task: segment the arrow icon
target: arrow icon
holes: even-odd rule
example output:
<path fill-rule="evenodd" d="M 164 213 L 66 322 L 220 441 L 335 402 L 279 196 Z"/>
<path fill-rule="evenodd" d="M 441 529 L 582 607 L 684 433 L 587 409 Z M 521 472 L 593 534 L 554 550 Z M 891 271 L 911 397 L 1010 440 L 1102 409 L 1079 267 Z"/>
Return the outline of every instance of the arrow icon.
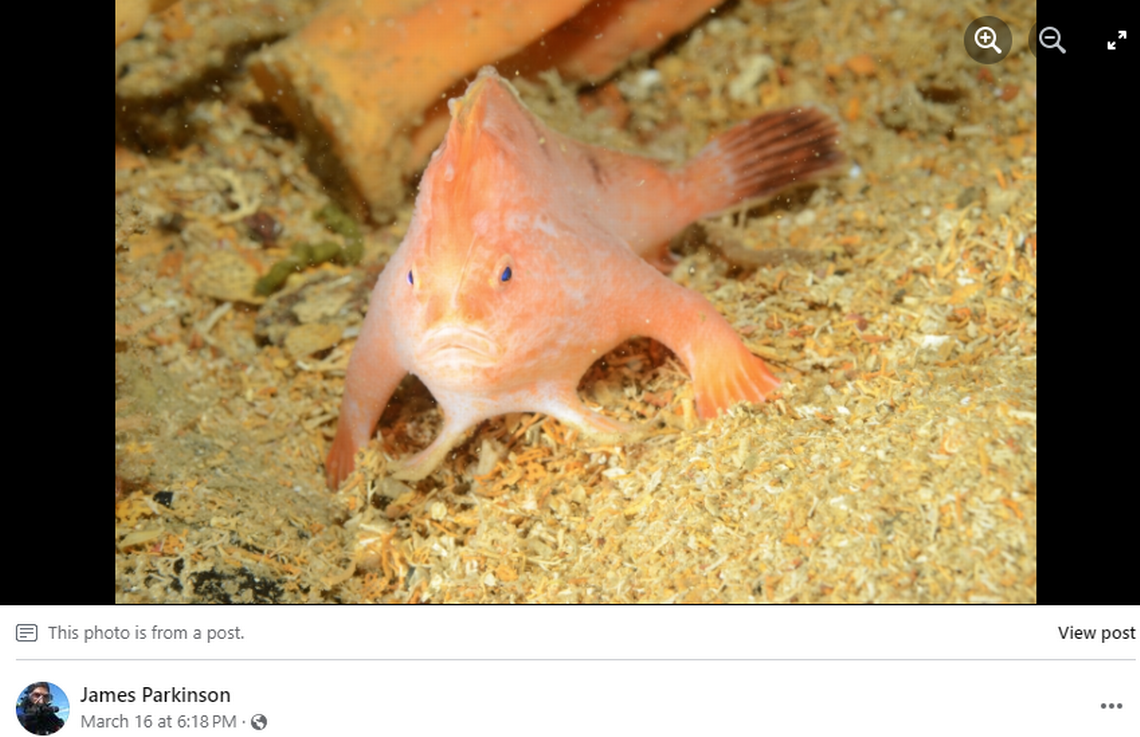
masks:
<path fill-rule="evenodd" d="M 1118 31 L 1118 38 L 1122 40 L 1128 39 L 1127 38 L 1127 31 L 1125 30 L 1122 30 Z"/>
<path fill-rule="evenodd" d="M 1107 49 L 1110 50 L 1115 50 L 1115 42 L 1111 41 L 1107 42 Z"/>

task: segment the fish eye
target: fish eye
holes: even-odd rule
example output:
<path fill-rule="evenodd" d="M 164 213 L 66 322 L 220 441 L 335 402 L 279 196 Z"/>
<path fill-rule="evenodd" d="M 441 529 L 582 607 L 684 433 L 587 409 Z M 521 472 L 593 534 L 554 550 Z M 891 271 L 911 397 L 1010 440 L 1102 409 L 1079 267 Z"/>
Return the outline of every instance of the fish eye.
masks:
<path fill-rule="evenodd" d="M 503 254 L 496 262 L 493 270 L 490 272 L 488 282 L 492 289 L 499 291 L 506 289 L 513 276 L 513 271 L 514 263 L 512 257 L 508 254 Z"/>
<path fill-rule="evenodd" d="M 407 281 L 409 284 L 414 286 L 414 279 L 412 270 L 409 270 L 407 276 Z"/>

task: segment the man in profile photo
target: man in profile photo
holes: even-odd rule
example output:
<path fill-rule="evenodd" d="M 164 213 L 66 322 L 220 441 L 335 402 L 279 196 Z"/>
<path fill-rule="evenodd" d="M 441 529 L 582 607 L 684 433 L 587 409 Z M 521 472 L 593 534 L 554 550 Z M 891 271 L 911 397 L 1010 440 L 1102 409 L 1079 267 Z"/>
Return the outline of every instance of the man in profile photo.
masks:
<path fill-rule="evenodd" d="M 53 734 L 58 731 L 64 726 L 65 722 L 57 716 L 58 707 L 51 705 L 52 699 L 51 689 L 47 682 L 36 682 L 26 688 L 17 709 L 17 716 L 24 729 L 34 735 L 46 735 Z"/>

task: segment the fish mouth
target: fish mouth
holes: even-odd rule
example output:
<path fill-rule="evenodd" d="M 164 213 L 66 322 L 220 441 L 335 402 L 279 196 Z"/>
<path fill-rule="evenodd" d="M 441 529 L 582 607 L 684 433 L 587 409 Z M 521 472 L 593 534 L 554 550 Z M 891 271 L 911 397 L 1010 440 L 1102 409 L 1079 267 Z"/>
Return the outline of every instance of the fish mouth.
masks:
<path fill-rule="evenodd" d="M 416 352 L 422 360 L 433 363 L 458 364 L 474 367 L 495 365 L 502 358 L 503 350 L 499 343 L 483 330 L 466 325 L 446 324 L 427 331 L 422 337 L 419 348 Z"/>

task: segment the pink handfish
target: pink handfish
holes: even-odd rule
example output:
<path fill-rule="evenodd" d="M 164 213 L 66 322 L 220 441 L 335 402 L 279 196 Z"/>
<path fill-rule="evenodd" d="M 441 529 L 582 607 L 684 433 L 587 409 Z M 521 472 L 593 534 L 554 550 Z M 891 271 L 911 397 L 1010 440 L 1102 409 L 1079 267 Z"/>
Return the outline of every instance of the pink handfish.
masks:
<path fill-rule="evenodd" d="M 739 401 L 760 402 L 780 384 L 705 297 L 666 278 L 668 240 L 690 222 L 826 174 L 842 162 L 835 121 L 812 108 L 793 108 L 761 115 L 718 136 L 684 166 L 674 170 L 650 159 L 580 143 L 547 127 L 523 105 L 513 87 L 490 67 L 483 68 L 461 98 L 450 101 L 452 119 L 446 136 L 423 175 L 409 230 L 376 284 L 362 329 L 349 362 L 337 433 L 326 463 L 327 482 L 334 488 L 353 470 L 355 453 L 369 441 L 379 417 L 400 381 L 410 372 L 420 378 L 443 410 L 444 424 L 435 441 L 396 468 L 395 478 L 418 479 L 428 476 L 479 421 L 509 412 L 542 412 L 605 443 L 635 437 L 639 429 L 588 409 L 576 393 L 580 378 L 597 359 L 632 336 L 649 336 L 673 350 L 693 377 L 697 415 L 707 420 Z"/>

